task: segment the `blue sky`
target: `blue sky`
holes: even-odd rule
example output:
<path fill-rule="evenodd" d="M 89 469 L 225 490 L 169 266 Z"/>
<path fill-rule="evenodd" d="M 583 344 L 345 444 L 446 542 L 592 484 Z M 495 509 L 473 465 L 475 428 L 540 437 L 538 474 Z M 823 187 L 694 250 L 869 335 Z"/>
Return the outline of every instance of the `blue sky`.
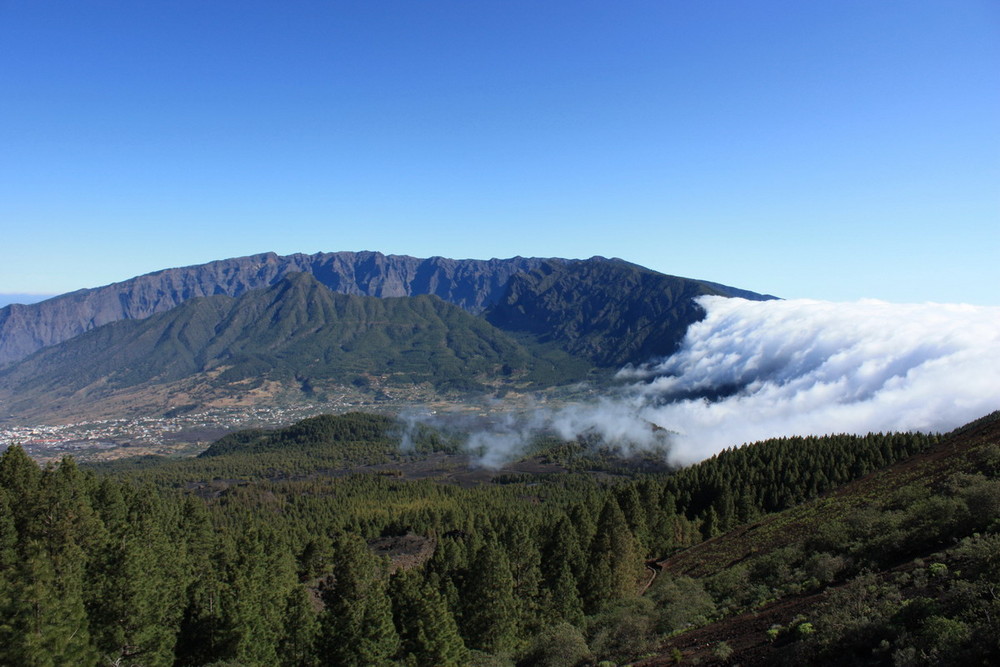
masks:
<path fill-rule="evenodd" d="M 789 297 L 1000 304 L 1000 5 L 992 0 L 885 2 L 839 0 L 651 2 L 474 1 L 271 2 L 0 0 L 0 293 L 55 293 L 113 282 L 158 269 L 265 251 L 287 253 L 366 249 L 424 257 L 617 256 L 657 270 Z"/>

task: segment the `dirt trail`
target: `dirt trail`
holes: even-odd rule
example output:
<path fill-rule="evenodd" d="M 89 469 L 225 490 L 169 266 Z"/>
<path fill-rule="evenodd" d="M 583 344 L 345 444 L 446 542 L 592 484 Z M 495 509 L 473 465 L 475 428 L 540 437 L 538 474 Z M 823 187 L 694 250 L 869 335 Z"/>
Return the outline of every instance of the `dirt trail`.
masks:
<path fill-rule="evenodd" d="M 662 566 L 658 560 L 654 559 L 646 561 L 644 565 L 647 572 L 647 578 L 640 586 L 638 590 L 638 595 L 643 595 L 655 581 L 657 577 L 662 570 Z"/>

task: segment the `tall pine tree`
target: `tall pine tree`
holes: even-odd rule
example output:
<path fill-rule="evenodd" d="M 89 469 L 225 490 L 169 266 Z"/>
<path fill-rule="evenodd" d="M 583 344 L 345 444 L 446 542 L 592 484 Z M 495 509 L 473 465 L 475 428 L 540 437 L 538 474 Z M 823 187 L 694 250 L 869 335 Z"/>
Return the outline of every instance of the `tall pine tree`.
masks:
<path fill-rule="evenodd" d="M 635 540 L 629 529 L 625 518 L 615 499 L 612 495 L 606 501 L 600 515 L 590 551 L 583 589 L 585 608 L 589 614 L 599 611 L 615 601 L 628 598 L 635 595 L 643 566 L 642 559 Z"/>
<path fill-rule="evenodd" d="M 463 597 L 465 604 L 462 629 L 470 647 L 493 653 L 505 651 L 513 648 L 518 640 L 519 607 L 514 595 L 514 582 L 506 553 L 497 543 L 494 537 L 487 540 L 475 558 Z"/>
<path fill-rule="evenodd" d="M 332 583 L 324 587 L 321 595 L 326 608 L 321 616 L 319 642 L 321 664 L 345 667 L 365 667 L 389 664 L 399 645 L 399 639 L 393 622 L 391 603 L 387 593 L 385 568 L 370 551 L 361 537 L 350 533 L 338 538 L 335 549 Z"/>
<path fill-rule="evenodd" d="M 401 655 L 407 663 L 421 667 L 458 667 L 466 662 L 467 652 L 458 630 L 457 624 L 440 592 L 416 572 L 399 571 L 392 578 L 390 588 L 396 625 L 401 641 Z"/>

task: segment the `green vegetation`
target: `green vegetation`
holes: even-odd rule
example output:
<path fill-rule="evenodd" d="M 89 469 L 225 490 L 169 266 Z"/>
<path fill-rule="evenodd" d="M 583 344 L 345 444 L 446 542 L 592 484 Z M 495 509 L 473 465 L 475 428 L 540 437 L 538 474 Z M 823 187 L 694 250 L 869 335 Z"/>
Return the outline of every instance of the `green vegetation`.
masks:
<path fill-rule="evenodd" d="M 418 432 L 413 452 L 396 451 L 401 426 L 383 415 L 351 414 L 313 418 L 279 431 L 246 431 L 222 438 L 198 458 L 81 470 L 70 460 L 40 469 L 16 446 L 0 455 L 0 664 L 299 665 L 574 665 L 623 662 L 660 651 L 663 639 L 790 594 L 830 591 L 826 602 L 799 618 L 784 619 L 763 642 L 791 664 L 942 661 L 957 656 L 977 664 L 997 656 L 996 597 L 1000 498 L 995 430 L 945 439 L 916 435 L 782 439 L 731 450 L 681 472 L 632 472 L 604 454 L 585 457 L 592 470 L 516 477 L 468 486 L 407 477 L 408 466 L 456 452 L 454 443 L 428 429 Z M 380 538 L 420 539 L 429 546 L 426 557 L 388 561 L 365 546 Z M 737 643 L 723 637 L 709 642 L 705 660 L 737 660 Z M 542 441 L 532 456 L 566 457 L 581 444 Z M 677 552 L 642 595 L 654 573 L 643 560 Z M 384 460 L 393 468 L 344 474 Z M 851 480 L 854 486 L 815 499 L 816 495 Z M 616 470 L 592 472 L 604 460 Z"/>
<path fill-rule="evenodd" d="M 240 431 L 226 436 L 217 441 L 198 457 L 209 458 L 235 454 L 240 456 L 250 454 L 278 453 L 288 457 L 304 454 L 313 459 L 318 456 L 337 456 L 330 463 L 337 465 L 362 462 L 378 457 L 395 444 L 389 437 L 389 433 L 399 428 L 395 420 L 381 415 L 355 413 L 345 416 L 324 415 L 304 420 L 292 426 L 278 431 L 256 430 Z"/>
<path fill-rule="evenodd" d="M 11 413 L 35 416 L 95 412 L 111 398 L 151 409 L 150 396 L 167 386 L 185 405 L 167 410 L 194 410 L 210 396 L 237 395 L 257 388 L 282 394 L 284 400 L 322 400 L 345 387 L 376 392 L 388 387 L 415 386 L 443 395 L 491 392 L 547 387 L 581 381 L 606 381 L 613 369 L 673 352 L 689 325 L 705 315 L 692 298 L 701 295 L 758 296 L 718 285 L 664 275 L 618 260 L 594 259 L 583 261 L 553 261 L 511 276 L 503 297 L 479 317 L 433 295 L 387 298 L 336 293 L 308 273 L 290 273 L 271 285 L 233 297 L 220 294 L 184 300 L 171 309 L 143 319 L 115 321 L 49 347 L 0 370 L 0 396 Z"/>
<path fill-rule="evenodd" d="M 38 353 L 0 372 L 0 389 L 8 391 L 8 409 L 21 413 L 62 403 L 98 400 L 113 394 L 198 376 L 206 383 L 242 391 L 270 380 L 296 387 L 305 396 L 314 396 L 331 385 L 363 384 L 375 376 L 380 383 L 399 386 L 425 383 L 441 393 L 483 392 L 487 385 L 550 385 L 588 378 L 590 366 L 553 346 L 510 336 L 487 322 L 434 296 L 379 298 L 334 293 L 309 274 L 291 274 L 269 288 L 250 291 L 238 298 L 215 296 L 192 299 L 169 311 L 143 320 L 119 321 L 88 332 Z"/>
<path fill-rule="evenodd" d="M 828 495 L 738 528 L 662 562 L 668 573 L 690 575 L 711 594 L 717 617 L 732 617 L 712 631 L 717 635 L 739 633 L 749 617 L 773 614 L 778 621 L 762 635 L 749 638 L 760 646 L 771 643 L 768 661 L 777 664 L 989 664 L 1000 656 L 997 590 L 1000 580 L 997 558 L 1000 532 L 1000 432 L 995 415 L 952 433 L 925 455 L 876 471 Z M 672 646 L 683 645 L 683 635 Z"/>

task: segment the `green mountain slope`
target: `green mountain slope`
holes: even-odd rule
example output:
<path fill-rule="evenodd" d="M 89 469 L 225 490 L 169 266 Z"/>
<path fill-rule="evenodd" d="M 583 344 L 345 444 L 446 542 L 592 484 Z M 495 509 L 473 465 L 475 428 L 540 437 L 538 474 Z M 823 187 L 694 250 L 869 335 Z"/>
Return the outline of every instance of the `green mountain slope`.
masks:
<path fill-rule="evenodd" d="M 247 380 L 297 382 L 306 393 L 316 381 L 350 382 L 361 374 L 384 376 L 391 383 L 429 382 L 441 389 L 475 387 L 478 380 L 498 378 L 517 379 L 544 374 L 557 379 L 585 368 L 565 355 L 546 353 L 546 360 L 487 322 L 433 296 L 379 298 L 336 294 L 308 274 L 291 274 L 270 288 L 250 291 L 238 298 L 215 296 L 190 300 L 170 311 L 146 319 L 114 322 L 42 351 L 0 372 L 0 395 L 12 413 L 62 401 L 97 400 L 114 392 L 142 386 L 160 385 L 201 373 L 217 386 Z"/>
<path fill-rule="evenodd" d="M 238 297 L 248 291 L 272 286 L 291 273 L 309 273 L 334 292 L 359 296 L 396 297 L 432 294 L 477 316 L 506 298 L 517 300 L 535 280 L 523 274 L 540 270 L 544 276 L 562 267 L 566 276 L 584 272 L 580 279 L 584 285 L 608 278 L 617 283 L 600 285 L 596 297 L 600 300 L 627 301 L 637 297 L 648 301 L 652 292 L 628 292 L 635 285 L 622 278 L 621 271 L 640 269 L 624 262 L 597 257 L 582 261 L 553 258 L 520 258 L 480 260 L 456 260 L 440 257 L 423 259 L 370 252 L 339 252 L 281 256 L 271 253 L 222 260 L 200 265 L 162 270 L 98 288 L 80 290 L 32 304 L 14 304 L 0 308 L 0 366 L 17 361 L 46 346 L 58 344 L 97 327 L 120 320 L 142 319 L 168 311 L 191 299 L 216 295 Z M 762 298 L 759 294 L 704 281 L 687 281 L 698 285 L 700 290 L 751 299 Z M 642 269 L 645 274 L 667 279 L 668 289 L 677 292 L 678 279 Z M 632 308 L 618 308 L 622 315 Z M 571 330 L 558 333 L 572 337 Z M 594 323 L 600 328 L 610 322 Z M 550 332 L 551 324 L 542 333 Z"/>
<path fill-rule="evenodd" d="M 104 324 L 125 319 L 142 319 L 171 309 L 192 298 L 216 295 L 239 296 L 250 290 L 269 287 L 291 273 L 309 273 L 337 293 L 383 297 L 394 297 L 432 294 L 476 314 L 498 299 L 511 274 L 538 266 L 542 259 L 517 257 L 503 260 L 455 260 L 439 257 L 426 259 L 369 252 L 336 252 L 281 256 L 271 253 L 215 261 L 199 265 L 161 270 L 102 287 L 80 290 L 28 305 L 16 304 L 0 308 L 0 365 L 16 361 L 43 347 L 56 344 Z"/>

